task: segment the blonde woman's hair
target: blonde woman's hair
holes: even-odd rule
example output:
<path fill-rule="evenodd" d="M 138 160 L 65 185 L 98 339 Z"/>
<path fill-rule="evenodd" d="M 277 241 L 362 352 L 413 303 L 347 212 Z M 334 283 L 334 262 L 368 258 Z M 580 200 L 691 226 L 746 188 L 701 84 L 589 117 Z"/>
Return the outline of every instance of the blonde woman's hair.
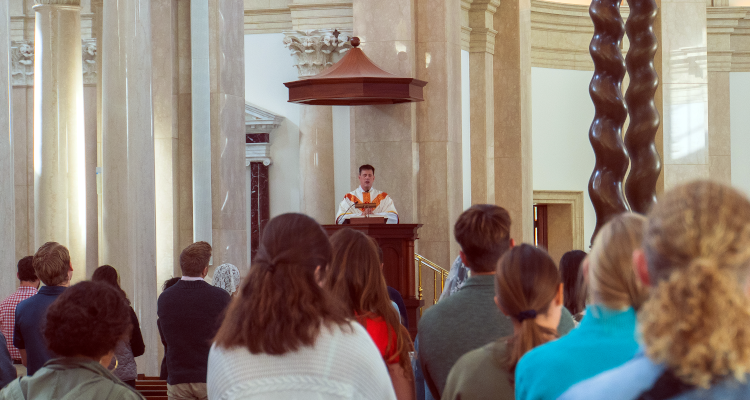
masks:
<path fill-rule="evenodd" d="M 707 388 L 718 379 L 731 375 L 743 382 L 750 369 L 750 301 L 745 290 L 750 262 L 750 201 L 736 190 L 718 183 L 699 181 L 680 186 L 666 193 L 650 214 L 644 238 L 644 247 L 653 289 L 650 298 L 644 303 L 640 317 L 642 333 L 647 355 L 655 362 L 666 364 L 683 382 Z"/>
<path fill-rule="evenodd" d="M 588 257 L 589 261 L 588 278 L 590 292 L 594 303 L 598 303 L 615 310 L 626 308 L 631 306 L 638 310 L 645 299 L 647 291 L 636 276 L 633 266 L 633 252 L 641 247 L 646 220 L 643 216 L 631 213 L 626 213 L 616 216 L 604 225 L 597 235 L 590 253 Z"/>

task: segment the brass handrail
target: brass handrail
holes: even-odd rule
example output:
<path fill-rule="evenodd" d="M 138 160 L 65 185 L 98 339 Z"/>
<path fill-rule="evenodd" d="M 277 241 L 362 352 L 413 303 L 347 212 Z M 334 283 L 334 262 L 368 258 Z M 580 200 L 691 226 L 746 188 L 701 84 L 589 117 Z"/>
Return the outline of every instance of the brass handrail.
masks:
<path fill-rule="evenodd" d="M 422 271 L 423 265 L 432 270 L 433 276 L 433 284 L 434 288 L 433 293 L 433 305 L 437 303 L 439 296 L 437 289 L 438 275 L 440 275 L 440 293 L 442 293 L 446 279 L 447 279 L 449 271 L 441 267 L 420 255 L 415 253 L 415 262 L 417 265 L 419 275 L 418 280 L 419 284 L 418 289 L 418 296 L 419 300 L 423 300 Z M 420 307 L 420 316 L 423 310 Z"/>

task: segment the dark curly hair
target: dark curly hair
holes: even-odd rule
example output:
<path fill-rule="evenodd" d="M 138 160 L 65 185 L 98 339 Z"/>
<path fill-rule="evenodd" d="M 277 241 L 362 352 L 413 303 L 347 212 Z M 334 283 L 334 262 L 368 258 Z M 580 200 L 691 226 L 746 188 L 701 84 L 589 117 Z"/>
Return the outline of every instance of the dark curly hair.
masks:
<path fill-rule="evenodd" d="M 129 336 L 132 329 L 127 306 L 118 290 L 110 284 L 99 282 L 83 281 L 68 288 L 51 304 L 47 312 L 46 322 L 43 333 L 50 350 L 61 356 L 82 356 L 98 359 L 114 349 L 118 341 Z"/>

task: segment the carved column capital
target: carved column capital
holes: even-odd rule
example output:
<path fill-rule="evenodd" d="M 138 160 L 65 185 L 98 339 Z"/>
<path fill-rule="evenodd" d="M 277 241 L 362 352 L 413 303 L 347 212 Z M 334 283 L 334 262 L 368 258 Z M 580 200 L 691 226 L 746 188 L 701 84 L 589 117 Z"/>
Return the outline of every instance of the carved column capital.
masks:
<path fill-rule="evenodd" d="M 34 86 L 34 52 L 35 50 L 33 41 L 11 41 L 11 81 L 13 86 Z M 93 85 L 97 84 L 97 74 L 96 70 L 97 54 L 96 38 L 82 40 L 82 61 L 83 83 L 87 85 Z"/>
<path fill-rule="evenodd" d="M 91 39 L 84 39 L 82 45 L 82 60 L 83 82 L 86 85 L 97 85 L 97 41 L 95 37 Z"/>
<path fill-rule="evenodd" d="M 33 86 L 34 82 L 34 43 L 31 41 L 11 41 L 11 81 L 13 86 Z"/>
<path fill-rule="evenodd" d="M 333 34 L 334 30 L 330 29 L 324 29 L 322 30 L 290 31 L 284 32 L 285 36 L 283 42 L 285 47 L 289 49 L 294 61 L 294 65 L 298 70 L 298 74 L 300 78 L 305 78 L 318 74 L 341 59 L 344 53 L 352 48 L 349 40 L 351 34 L 351 30 L 342 30 L 337 40 Z"/>

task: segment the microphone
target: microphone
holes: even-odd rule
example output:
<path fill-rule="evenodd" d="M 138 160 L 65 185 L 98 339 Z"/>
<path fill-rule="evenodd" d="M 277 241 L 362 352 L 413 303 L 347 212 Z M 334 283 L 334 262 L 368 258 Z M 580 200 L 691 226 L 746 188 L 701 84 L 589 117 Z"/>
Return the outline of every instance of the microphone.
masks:
<path fill-rule="evenodd" d="M 355 206 L 357 203 L 352 202 L 352 205 L 340 216 L 338 217 L 340 218 L 347 214 L 350 209 L 351 211 L 351 208 Z M 336 220 L 337 224 L 338 224 L 338 219 Z"/>

